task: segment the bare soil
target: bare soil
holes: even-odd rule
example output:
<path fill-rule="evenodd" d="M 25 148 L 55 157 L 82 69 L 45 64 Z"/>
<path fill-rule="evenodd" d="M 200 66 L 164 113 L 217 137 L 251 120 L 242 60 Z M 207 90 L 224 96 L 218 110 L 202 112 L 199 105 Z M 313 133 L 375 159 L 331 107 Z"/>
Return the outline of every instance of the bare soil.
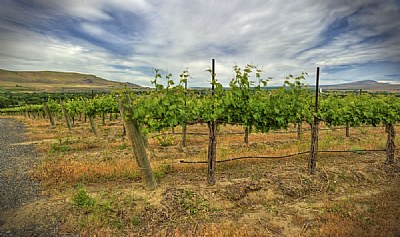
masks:
<path fill-rule="evenodd" d="M 0 236 L 58 236 L 59 217 L 56 212 L 55 202 L 48 203 L 47 198 L 41 195 L 41 189 L 39 183 L 31 178 L 30 172 L 33 170 L 39 158 L 34 146 L 26 142 L 25 131 L 24 125 L 20 122 L 14 119 L 0 118 L 0 133 L 3 137 L 0 141 L 0 202 Z"/>

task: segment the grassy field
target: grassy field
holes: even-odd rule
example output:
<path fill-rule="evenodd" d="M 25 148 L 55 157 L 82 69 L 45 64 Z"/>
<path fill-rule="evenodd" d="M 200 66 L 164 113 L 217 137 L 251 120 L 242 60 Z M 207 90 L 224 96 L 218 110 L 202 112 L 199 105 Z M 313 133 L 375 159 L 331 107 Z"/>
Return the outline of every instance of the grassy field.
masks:
<path fill-rule="evenodd" d="M 307 154 L 284 159 L 266 160 L 250 159 L 217 164 L 217 185 L 208 187 L 206 180 L 207 164 L 181 164 L 179 160 L 194 161 L 206 161 L 208 135 L 188 135 L 188 146 L 183 149 L 179 147 L 180 135 L 168 134 L 164 137 L 159 134 L 149 134 L 149 154 L 158 184 L 156 191 L 147 191 L 143 188 L 139 172 L 128 142 L 124 136 L 120 120 L 107 121 L 105 126 L 99 126 L 100 136 L 94 137 L 88 124 L 78 120 L 70 133 L 61 120 L 56 127 L 51 129 L 47 120 L 33 120 L 21 117 L 22 121 L 28 125 L 30 142 L 35 144 L 41 155 L 40 161 L 31 175 L 41 182 L 45 198 L 27 206 L 16 214 L 22 224 L 24 218 L 39 218 L 50 215 L 63 221 L 61 233 L 77 232 L 84 236 L 398 236 L 400 232 L 400 178 L 400 162 L 390 165 L 385 163 L 385 152 L 360 153 L 359 149 L 385 149 L 386 137 L 383 127 L 372 127 L 351 128 L 350 137 L 346 138 L 344 129 L 320 130 L 319 150 L 355 150 L 349 153 L 320 153 L 317 165 L 317 175 L 307 176 Z M 310 131 L 305 131 L 301 141 L 297 140 L 297 133 L 286 133 L 250 134 L 250 145 L 244 145 L 242 134 L 226 135 L 232 132 L 241 132 L 243 128 L 235 126 L 220 126 L 217 141 L 217 160 L 250 155 L 269 156 L 290 154 L 308 150 L 310 145 Z M 188 126 L 188 132 L 207 132 L 207 125 Z M 304 123 L 303 128 L 310 128 Z M 397 147 L 400 141 L 396 138 Z"/>

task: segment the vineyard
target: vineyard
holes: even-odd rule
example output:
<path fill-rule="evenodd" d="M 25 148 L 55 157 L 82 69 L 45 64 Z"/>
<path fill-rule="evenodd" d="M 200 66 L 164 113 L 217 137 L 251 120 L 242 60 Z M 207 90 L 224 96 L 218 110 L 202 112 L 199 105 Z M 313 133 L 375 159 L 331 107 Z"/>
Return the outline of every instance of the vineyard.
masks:
<path fill-rule="evenodd" d="M 210 70 L 211 84 L 209 90 L 198 91 L 188 88 L 191 79 L 188 69 L 182 72 L 177 83 L 170 74 L 162 75 L 159 70 L 155 70 L 153 84 L 155 89 L 140 94 L 124 89 L 91 98 L 80 97 L 59 101 L 50 99 L 44 104 L 0 109 L 2 116 L 17 116 L 40 131 L 33 138 L 50 140 L 38 146 L 48 155 L 33 175 L 53 191 L 68 195 L 62 190 L 71 186 L 74 191 L 72 202 L 83 210 L 77 214 L 84 221 L 82 233 L 88 235 L 96 233 L 89 225 L 106 225 L 105 232 L 138 227 L 138 235 L 146 233 L 145 225 L 154 226 L 161 225 L 179 235 L 185 235 L 194 229 L 174 221 L 202 222 L 204 229 L 198 233 L 222 234 L 217 223 L 208 224 L 214 217 L 221 221 L 229 215 L 241 220 L 241 212 L 254 211 L 261 205 L 268 215 L 260 218 L 265 222 L 269 214 L 279 219 L 288 214 L 281 206 L 286 201 L 291 208 L 299 208 L 296 203 L 307 197 L 336 195 L 344 190 L 356 190 L 361 188 L 364 181 L 372 186 L 395 182 L 399 174 L 396 148 L 395 125 L 400 119 L 400 98 L 390 95 L 352 94 L 317 93 L 309 89 L 303 82 L 307 74 L 289 75 L 281 88 L 270 90 L 265 89 L 269 79 L 263 79 L 263 72 L 255 66 L 234 67 L 235 77 L 230 81 L 229 88 L 225 88 L 217 81 L 214 64 Z M 126 184 L 122 186 L 124 201 L 106 192 L 91 196 L 84 186 L 122 180 L 140 188 L 140 180 L 148 191 L 134 197 L 152 202 L 157 198 L 161 199 L 162 213 L 152 205 L 142 208 L 140 214 L 135 214 L 135 207 L 123 207 L 138 200 L 128 200 Z M 311 221 L 301 221 L 305 216 L 291 213 L 291 224 L 299 222 L 299 226 L 291 230 L 272 223 L 268 233 L 258 228 L 248 234 L 279 236 L 296 233 L 300 235 L 329 234 L 332 222 L 318 230 L 310 226 Z M 322 206 L 326 219 L 336 215 L 348 218 L 348 214 L 342 207 Z M 245 224 L 243 229 L 234 229 L 231 234 L 248 233 Z M 352 186 L 341 186 L 335 182 L 351 182 L 360 182 Z M 384 173 L 391 173 L 392 180 L 380 177 Z M 295 174 L 297 181 L 286 176 L 285 172 Z M 331 154 L 334 164 L 322 154 Z M 364 165 L 362 170 L 357 167 L 357 159 Z M 360 224 L 357 219 L 351 219 L 351 225 Z M 212 200 L 221 202 L 216 207 L 212 205 Z M 228 201 L 222 202 L 221 192 Z M 195 181 L 199 187 L 189 186 Z M 371 233 L 379 233 L 379 229 L 373 229 Z M 84 212 L 90 212 L 86 220 Z M 183 228 L 183 233 L 176 229 Z"/>

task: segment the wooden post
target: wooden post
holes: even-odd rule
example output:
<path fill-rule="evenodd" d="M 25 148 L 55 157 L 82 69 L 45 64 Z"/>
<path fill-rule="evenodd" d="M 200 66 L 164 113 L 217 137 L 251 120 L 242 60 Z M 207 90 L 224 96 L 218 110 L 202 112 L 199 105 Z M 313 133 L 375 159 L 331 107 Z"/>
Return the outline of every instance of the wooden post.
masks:
<path fill-rule="evenodd" d="M 318 109 L 318 102 L 319 82 L 319 73 L 320 69 L 321 68 L 317 67 L 316 82 L 316 94 L 314 112 L 314 120 L 312 125 L 311 126 L 311 140 L 310 155 L 308 165 L 308 174 L 312 175 L 316 173 L 316 168 L 318 149 L 318 127 L 319 123 L 317 115 Z"/>
<path fill-rule="evenodd" d="M 93 132 L 96 137 L 98 136 L 98 132 L 96 122 L 95 124 L 94 116 L 92 115 L 88 115 L 91 128 Z"/>
<path fill-rule="evenodd" d="M 207 180 L 209 185 L 215 185 L 216 181 L 215 177 L 216 155 L 216 123 L 214 122 L 209 122 L 208 125 L 209 131 L 209 135 L 208 154 L 208 176 Z"/>
<path fill-rule="evenodd" d="M 40 119 L 46 119 L 46 117 L 44 111 L 38 111 L 38 112 Z"/>
<path fill-rule="evenodd" d="M 301 140 L 302 130 L 302 122 L 301 121 L 297 123 L 297 139 L 300 140 Z"/>
<path fill-rule="evenodd" d="M 245 134 L 244 135 L 244 142 L 247 146 L 249 143 L 249 129 L 250 131 L 249 127 L 245 127 L 244 130 Z"/>
<path fill-rule="evenodd" d="M 385 125 L 387 136 L 387 141 L 386 145 L 387 161 L 389 163 L 394 163 L 395 161 L 395 149 L 396 147 L 394 142 L 395 140 L 395 132 L 393 124 L 389 123 Z"/>
<path fill-rule="evenodd" d="M 55 122 L 54 121 L 53 116 L 52 116 L 47 103 L 44 103 L 43 107 L 44 111 L 46 114 L 46 115 L 49 119 L 51 126 L 53 127 L 55 126 Z"/>
<path fill-rule="evenodd" d="M 63 114 L 68 128 L 71 132 L 72 128 L 72 127 L 69 116 L 67 112 L 63 101 L 60 102 L 62 103 L 60 103 Z"/>
<path fill-rule="evenodd" d="M 106 125 L 105 120 L 105 112 L 102 112 L 102 125 L 105 126 Z"/>
<path fill-rule="evenodd" d="M 348 122 L 346 125 L 346 137 L 350 137 L 349 130 L 350 130 L 350 126 Z"/>
<path fill-rule="evenodd" d="M 181 146 L 184 147 L 186 146 L 187 128 L 187 127 L 186 123 L 183 123 L 182 128 L 182 137 Z M 185 111 L 186 109 L 187 103 L 186 99 L 187 93 L 187 80 L 185 80 L 185 94 L 184 101 Z"/>
<path fill-rule="evenodd" d="M 146 151 L 145 145 L 144 138 L 140 130 L 139 123 L 130 116 L 126 116 L 126 114 L 132 114 L 132 112 L 127 110 L 124 105 L 125 104 L 129 103 L 130 100 L 127 95 L 122 95 L 122 98 L 119 99 L 119 104 L 122 120 L 123 118 L 124 126 L 126 129 L 127 136 L 131 144 L 135 158 L 140 170 L 145 186 L 149 190 L 154 190 L 157 185 Z"/>
<path fill-rule="evenodd" d="M 126 136 L 126 129 L 124 123 L 123 125 L 123 132 L 122 137 Z"/>
<path fill-rule="evenodd" d="M 187 126 L 185 122 L 182 126 L 182 136 L 181 145 L 182 147 L 186 147 L 186 143 L 187 131 Z"/>
<path fill-rule="evenodd" d="M 215 181 L 216 151 L 216 142 L 217 144 L 216 137 L 216 122 L 214 121 L 210 121 L 212 122 L 208 122 L 209 134 L 208 156 L 208 175 L 207 180 L 209 185 L 215 185 L 216 179 Z M 215 59 L 212 59 L 212 72 L 211 70 L 212 78 L 212 97 L 214 97 L 215 77 Z M 213 113 L 214 111 L 214 104 L 212 107 Z"/>

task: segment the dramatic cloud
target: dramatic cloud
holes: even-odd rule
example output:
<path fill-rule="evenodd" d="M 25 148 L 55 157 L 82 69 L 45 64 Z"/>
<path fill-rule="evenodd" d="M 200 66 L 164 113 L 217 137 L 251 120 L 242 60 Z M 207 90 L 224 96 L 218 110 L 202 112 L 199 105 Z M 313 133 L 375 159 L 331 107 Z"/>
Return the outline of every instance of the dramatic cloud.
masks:
<path fill-rule="evenodd" d="M 249 63 L 257 64 L 265 71 L 264 77 L 272 76 L 271 86 L 283 84 L 282 78 L 289 74 L 297 74 L 303 71 L 309 72 L 308 83 L 313 83 L 315 67 L 320 66 L 322 72 L 321 79 L 323 84 L 329 84 L 368 79 L 389 82 L 400 82 L 400 0 L 377 1 L 373 0 L 302 1 L 262 0 L 243 1 L 239 0 L 205 0 L 201 1 L 163 0 L 58 0 L 4 0 L 0 9 L 0 68 L 14 70 L 47 70 L 70 71 L 95 74 L 111 80 L 126 81 L 149 86 L 153 68 L 160 68 L 173 74 L 176 79 L 183 69 L 188 68 L 192 75 L 191 86 L 208 86 L 209 76 L 205 70 L 209 67 L 211 58 L 216 58 L 218 79 L 226 86 L 232 76 L 232 66 L 236 64 L 243 66 Z"/>

